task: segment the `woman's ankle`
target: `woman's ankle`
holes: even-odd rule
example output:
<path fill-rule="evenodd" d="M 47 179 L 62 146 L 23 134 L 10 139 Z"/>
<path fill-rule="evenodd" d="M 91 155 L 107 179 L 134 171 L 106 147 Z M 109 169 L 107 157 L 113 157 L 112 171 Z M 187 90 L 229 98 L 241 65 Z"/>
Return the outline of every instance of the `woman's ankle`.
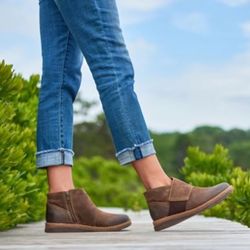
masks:
<path fill-rule="evenodd" d="M 156 177 L 152 177 L 146 181 L 146 183 L 144 185 L 147 190 L 163 186 L 170 186 L 171 184 L 171 179 L 166 175 L 167 176 Z"/>
<path fill-rule="evenodd" d="M 74 186 L 70 186 L 64 187 L 66 186 L 62 187 L 61 186 L 59 187 L 51 187 L 49 185 L 49 187 L 48 193 L 50 193 L 65 192 L 71 190 L 71 189 L 75 189 L 75 187 Z"/>
<path fill-rule="evenodd" d="M 156 155 L 150 155 L 139 160 L 133 161 L 132 164 L 142 182 L 144 186 L 147 190 L 149 189 L 156 188 L 162 186 L 171 185 L 171 178 L 167 176 L 167 175 L 164 171 Z"/>
<path fill-rule="evenodd" d="M 74 186 L 72 175 L 72 167 L 63 165 L 60 166 L 49 166 L 47 169 L 48 185 L 49 189 L 49 193 L 61 192 L 76 188 Z"/>

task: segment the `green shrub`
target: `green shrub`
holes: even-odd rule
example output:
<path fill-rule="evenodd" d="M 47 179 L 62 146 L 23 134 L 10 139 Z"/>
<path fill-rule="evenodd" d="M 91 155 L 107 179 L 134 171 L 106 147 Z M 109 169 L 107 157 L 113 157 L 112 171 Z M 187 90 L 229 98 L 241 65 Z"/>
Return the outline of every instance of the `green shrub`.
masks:
<path fill-rule="evenodd" d="M 38 90 L 37 85 L 39 79 L 39 75 L 33 75 L 27 80 L 23 79 L 21 75 L 15 74 L 12 69 L 12 65 L 6 65 L 3 60 L 0 64 L 0 155 L 0 230 L 4 230 L 13 227 L 19 223 L 39 220 L 44 217 L 44 207 L 46 187 L 46 183 L 44 173 L 36 173 L 35 158 L 35 141 L 36 111 L 38 98 L 37 97 Z"/>
<path fill-rule="evenodd" d="M 143 194 L 144 189 L 139 180 L 136 173 L 132 167 L 122 167 L 117 161 L 113 160 L 106 160 L 99 156 L 95 156 L 90 158 L 81 157 L 74 160 L 74 169 L 73 174 L 74 182 L 77 187 L 84 188 L 88 193 L 95 203 L 99 206 L 103 206 L 122 207 L 126 209 L 140 210 L 142 208 L 146 208 L 146 204 L 144 199 Z"/>
<path fill-rule="evenodd" d="M 203 152 L 197 147 L 189 147 L 188 150 L 187 156 L 184 161 L 185 164 L 181 171 L 187 181 L 197 186 L 204 186 L 204 187 L 217 184 L 225 181 L 233 185 L 234 189 L 233 193 L 224 201 L 214 207 L 207 210 L 202 213 L 206 216 L 211 216 L 224 218 L 237 221 L 250 227 L 250 171 L 245 171 L 241 168 L 237 166 L 234 166 L 233 161 L 229 157 L 228 150 L 221 145 L 216 145 L 212 153 L 210 155 Z"/>

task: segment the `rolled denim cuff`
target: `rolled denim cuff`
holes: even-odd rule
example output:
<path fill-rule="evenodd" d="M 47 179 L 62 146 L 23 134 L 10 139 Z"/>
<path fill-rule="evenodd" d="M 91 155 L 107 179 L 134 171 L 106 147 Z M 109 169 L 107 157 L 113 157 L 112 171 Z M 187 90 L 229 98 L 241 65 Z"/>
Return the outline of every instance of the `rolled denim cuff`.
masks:
<path fill-rule="evenodd" d="M 64 165 L 68 165 L 72 167 L 73 165 L 73 160 L 74 152 L 70 149 L 61 148 L 57 149 L 53 149 L 36 152 L 36 164 L 37 168 L 45 168 L 49 166 Z"/>
<path fill-rule="evenodd" d="M 148 140 L 140 144 L 134 144 L 134 146 L 129 148 L 126 148 L 116 153 L 115 155 L 117 158 L 120 164 L 124 166 L 124 165 L 128 165 L 130 162 L 141 159 L 147 156 L 154 154 L 156 154 L 156 151 L 153 144 L 153 139 Z"/>

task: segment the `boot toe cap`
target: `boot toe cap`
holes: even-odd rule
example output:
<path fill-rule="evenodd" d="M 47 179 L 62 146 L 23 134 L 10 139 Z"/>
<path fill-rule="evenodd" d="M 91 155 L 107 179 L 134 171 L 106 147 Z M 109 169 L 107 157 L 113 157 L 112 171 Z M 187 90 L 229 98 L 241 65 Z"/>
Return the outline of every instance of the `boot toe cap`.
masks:
<path fill-rule="evenodd" d="M 98 216 L 96 220 L 96 226 L 113 226 L 122 224 L 128 222 L 130 222 L 130 218 L 125 214 L 119 214 L 107 213 L 105 212 L 100 215 L 102 216 Z"/>
<path fill-rule="evenodd" d="M 187 209 L 191 209 L 200 205 L 212 199 L 230 187 L 230 184 L 226 183 L 227 182 L 223 182 L 216 185 L 209 187 L 194 187 L 190 199 L 187 204 Z"/>
<path fill-rule="evenodd" d="M 111 218 L 108 221 L 110 226 L 111 225 L 116 225 L 125 223 L 131 220 L 129 218 L 127 215 L 123 214 L 117 214 L 109 217 Z"/>

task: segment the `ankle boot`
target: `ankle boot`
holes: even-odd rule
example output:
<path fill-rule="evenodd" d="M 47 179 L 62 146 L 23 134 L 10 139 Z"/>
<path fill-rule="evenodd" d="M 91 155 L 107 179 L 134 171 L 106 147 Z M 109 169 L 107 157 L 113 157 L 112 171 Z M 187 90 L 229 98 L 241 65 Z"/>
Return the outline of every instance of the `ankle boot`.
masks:
<path fill-rule="evenodd" d="M 171 226 L 181 222 L 186 219 L 207 209 L 217 204 L 223 200 L 233 191 L 233 187 L 227 183 L 224 182 L 210 187 L 196 187 L 182 181 L 173 177 L 171 177 L 171 186 L 163 186 L 151 189 L 144 192 L 145 199 L 146 199 L 151 217 L 153 219 L 153 223 L 155 231 L 159 231 L 163 229 Z"/>
<path fill-rule="evenodd" d="M 100 231 L 118 231 L 131 225 L 131 222 L 128 216 L 124 214 L 116 214 L 105 212 L 97 208 L 96 206 L 89 197 L 85 190 L 77 188 L 72 190 L 47 194 L 46 217 L 45 232 L 84 232 L 91 231 L 95 232 Z"/>

